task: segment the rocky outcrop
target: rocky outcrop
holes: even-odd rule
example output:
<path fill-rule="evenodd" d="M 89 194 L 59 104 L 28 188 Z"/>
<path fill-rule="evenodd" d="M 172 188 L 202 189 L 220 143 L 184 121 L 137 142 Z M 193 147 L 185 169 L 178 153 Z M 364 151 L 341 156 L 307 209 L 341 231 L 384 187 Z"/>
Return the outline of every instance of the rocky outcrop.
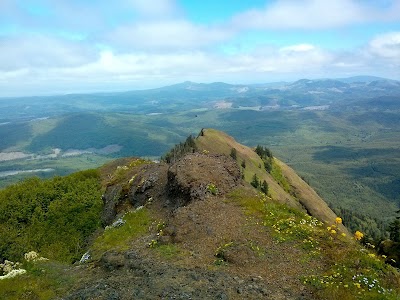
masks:
<path fill-rule="evenodd" d="M 167 189 L 173 206 L 177 207 L 185 205 L 190 201 L 203 200 L 209 195 L 216 195 L 220 196 L 229 192 L 240 184 L 241 180 L 241 173 L 235 161 L 224 155 L 209 155 L 194 153 L 185 156 L 170 167 L 168 171 L 168 184 Z"/>
<path fill-rule="evenodd" d="M 103 210 L 101 218 L 102 222 L 102 224 L 107 225 L 111 224 L 115 218 L 117 214 L 117 209 L 116 209 L 120 201 L 120 200 L 122 189 L 121 185 L 113 185 L 108 187 L 102 197 L 103 203 Z"/>
<path fill-rule="evenodd" d="M 146 164 L 139 168 L 136 173 L 130 178 L 125 178 L 116 184 L 108 186 L 103 196 L 104 208 L 102 219 L 105 225 L 111 224 L 118 214 L 130 208 L 136 208 L 147 204 L 156 199 L 161 206 L 166 206 L 174 209 L 178 207 L 187 205 L 191 201 L 203 200 L 210 196 L 221 196 L 231 191 L 236 187 L 241 184 L 241 174 L 238 166 L 231 158 L 224 155 L 208 155 L 197 153 L 186 155 L 171 166 L 163 163 Z"/>

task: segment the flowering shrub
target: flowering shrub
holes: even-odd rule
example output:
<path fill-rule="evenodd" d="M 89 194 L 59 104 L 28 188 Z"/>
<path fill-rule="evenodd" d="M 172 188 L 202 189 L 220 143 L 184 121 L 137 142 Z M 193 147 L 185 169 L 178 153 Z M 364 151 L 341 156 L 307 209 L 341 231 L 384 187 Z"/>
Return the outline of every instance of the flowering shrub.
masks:
<path fill-rule="evenodd" d="M 315 229 L 323 226 L 322 222 L 308 215 L 305 215 L 301 218 L 294 216 L 292 216 L 285 218 L 276 217 L 273 212 L 270 212 L 268 218 L 267 216 L 264 222 L 264 226 L 269 226 L 273 219 L 272 227 L 277 235 L 278 241 L 284 241 L 288 239 L 302 239 L 306 240 L 315 233 Z"/>
<path fill-rule="evenodd" d="M 40 257 L 38 253 L 34 251 L 30 251 L 30 252 L 24 254 L 24 256 L 25 260 L 29 262 L 42 261 L 48 260 L 47 258 L 41 257 Z"/>
<path fill-rule="evenodd" d="M 18 262 L 14 262 L 7 260 L 5 260 L 3 264 L 0 264 L 0 280 L 2 280 L 15 277 L 16 276 L 21 275 L 26 273 L 26 270 L 19 267 L 22 265 Z"/>
<path fill-rule="evenodd" d="M 340 217 L 336 217 L 335 220 L 335 224 L 333 224 L 327 227 L 327 231 L 332 235 L 330 237 L 332 240 L 333 236 L 338 237 L 346 237 L 346 235 L 344 232 L 340 233 L 340 229 L 338 225 L 341 224 L 342 224 L 342 218 Z"/>
<path fill-rule="evenodd" d="M 378 279 L 380 275 L 376 270 L 370 268 L 364 269 L 364 272 L 355 272 L 355 269 L 350 266 L 343 264 L 335 265 L 334 269 L 328 274 L 323 276 L 313 275 L 305 277 L 303 283 L 305 284 L 309 284 L 319 289 L 343 289 L 348 290 L 350 295 L 359 295 L 353 298 L 370 299 L 377 294 L 379 295 L 394 296 L 393 289 L 383 287 L 381 281 Z"/>
<path fill-rule="evenodd" d="M 354 238 L 357 240 L 361 240 L 364 236 L 364 234 L 362 232 L 358 231 L 356 231 L 354 235 Z"/>
<path fill-rule="evenodd" d="M 207 185 L 207 191 L 211 193 L 213 195 L 217 195 L 218 193 L 218 189 L 215 184 L 211 183 Z"/>

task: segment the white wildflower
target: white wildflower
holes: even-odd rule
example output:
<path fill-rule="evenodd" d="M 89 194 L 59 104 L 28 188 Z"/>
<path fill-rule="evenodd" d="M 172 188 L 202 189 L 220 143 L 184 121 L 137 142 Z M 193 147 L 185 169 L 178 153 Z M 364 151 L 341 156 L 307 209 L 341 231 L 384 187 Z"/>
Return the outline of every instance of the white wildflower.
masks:
<path fill-rule="evenodd" d="M 30 252 L 24 254 L 24 257 L 26 261 L 34 261 L 39 257 L 38 253 L 34 251 L 30 251 Z"/>
<path fill-rule="evenodd" d="M 49 259 L 42 257 L 40 257 L 38 253 L 34 251 L 30 251 L 30 252 L 24 254 L 24 257 L 26 261 L 30 262 L 30 261 L 34 262 L 39 261 L 46 261 Z"/>
<path fill-rule="evenodd" d="M 15 269 L 11 271 L 5 275 L 1 276 L 0 275 L 0 280 L 16 277 L 16 276 L 21 275 L 26 273 L 26 270 L 24 269 Z"/>

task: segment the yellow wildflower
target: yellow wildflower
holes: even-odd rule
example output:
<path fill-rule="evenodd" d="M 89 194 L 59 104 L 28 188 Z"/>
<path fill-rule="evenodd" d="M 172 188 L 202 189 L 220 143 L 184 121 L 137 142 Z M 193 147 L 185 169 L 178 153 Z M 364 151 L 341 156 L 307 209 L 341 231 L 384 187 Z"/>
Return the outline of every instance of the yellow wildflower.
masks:
<path fill-rule="evenodd" d="M 364 234 L 362 232 L 358 231 L 356 231 L 354 235 L 354 238 L 357 240 L 361 240 L 364 236 Z"/>
<path fill-rule="evenodd" d="M 342 222 L 342 218 L 338 217 L 337 216 L 335 220 L 336 224 L 341 224 Z"/>
<path fill-rule="evenodd" d="M 344 233 L 340 234 L 344 237 L 346 237 L 346 234 Z"/>
<path fill-rule="evenodd" d="M 354 283 L 354 284 L 357 288 L 361 288 L 361 284 L 359 283 Z"/>
<path fill-rule="evenodd" d="M 331 228 L 334 229 L 336 228 L 336 225 L 331 225 Z"/>
<path fill-rule="evenodd" d="M 336 230 L 331 229 L 333 230 L 329 231 L 333 234 L 336 234 L 337 233 Z"/>
<path fill-rule="evenodd" d="M 328 226 L 327 229 L 329 231 L 331 231 L 331 227 Z"/>

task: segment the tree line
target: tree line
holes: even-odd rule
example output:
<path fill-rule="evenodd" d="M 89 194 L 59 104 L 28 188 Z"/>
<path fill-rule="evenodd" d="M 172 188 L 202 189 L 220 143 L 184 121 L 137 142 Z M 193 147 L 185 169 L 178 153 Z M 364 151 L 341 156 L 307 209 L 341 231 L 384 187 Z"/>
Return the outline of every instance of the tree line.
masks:
<path fill-rule="evenodd" d="M 175 145 L 171 150 L 161 157 L 161 160 L 168 163 L 173 163 L 178 160 L 186 154 L 189 153 L 193 153 L 197 151 L 197 147 L 194 139 L 191 134 L 185 141 Z"/>

